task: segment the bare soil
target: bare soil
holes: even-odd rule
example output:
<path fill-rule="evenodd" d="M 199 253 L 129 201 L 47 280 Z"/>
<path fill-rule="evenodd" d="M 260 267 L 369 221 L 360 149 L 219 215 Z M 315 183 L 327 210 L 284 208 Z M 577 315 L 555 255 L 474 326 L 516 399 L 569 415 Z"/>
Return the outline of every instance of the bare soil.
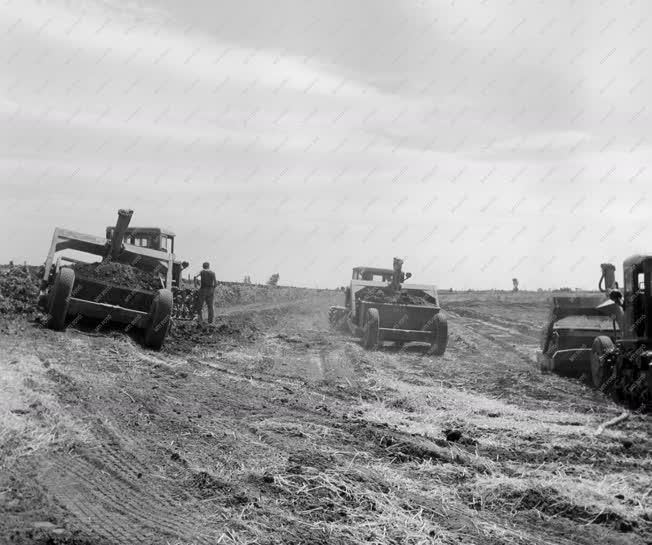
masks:
<path fill-rule="evenodd" d="M 0 314 L 21 314 L 32 313 L 39 293 L 40 280 L 43 273 L 42 268 L 29 266 L 17 266 L 12 268 L 7 267 L 0 271 Z"/>
<path fill-rule="evenodd" d="M 365 351 L 355 340 L 327 328 L 327 310 L 343 296 L 334 292 L 314 292 L 299 298 L 218 308 L 214 327 L 176 323 L 162 352 L 143 349 L 137 334 L 71 328 L 58 334 L 17 315 L 5 320 L 0 342 L 0 476 L 0 542 L 96 544 L 151 543 L 190 544 L 211 543 L 537 544 L 652 543 L 650 428 L 648 417 L 638 414 L 596 437 L 594 429 L 623 410 L 580 382 L 540 373 L 533 359 L 547 306 L 544 296 L 503 299 L 482 296 L 442 297 L 442 306 L 449 311 L 450 345 L 444 357 L 427 356 L 419 345 L 385 346 L 376 352 Z"/>
<path fill-rule="evenodd" d="M 399 304 L 420 305 L 425 305 L 429 304 L 428 300 L 423 297 L 410 292 L 406 290 L 394 291 L 389 288 L 363 288 L 358 292 L 356 293 L 356 297 L 361 298 L 367 301 L 381 303 Z"/>
<path fill-rule="evenodd" d="M 95 280 L 116 286 L 151 291 L 159 289 L 163 286 L 158 276 L 142 270 L 131 265 L 114 262 L 95 262 L 97 263 L 80 264 L 76 264 L 74 268 L 76 276 L 82 277 L 91 280 Z"/>

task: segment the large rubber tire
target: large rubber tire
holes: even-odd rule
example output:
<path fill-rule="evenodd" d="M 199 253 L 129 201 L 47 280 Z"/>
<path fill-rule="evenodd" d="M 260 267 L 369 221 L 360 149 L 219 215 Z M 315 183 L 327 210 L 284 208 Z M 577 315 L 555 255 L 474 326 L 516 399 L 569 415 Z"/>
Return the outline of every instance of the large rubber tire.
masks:
<path fill-rule="evenodd" d="M 56 275 L 49 294 L 48 317 L 47 326 L 54 330 L 60 331 L 64 329 L 75 278 L 75 272 L 70 268 L 61 268 Z"/>
<path fill-rule="evenodd" d="M 551 357 L 544 353 L 538 352 L 536 356 L 539 364 L 540 369 L 542 373 L 550 373 L 554 371 L 553 366 L 553 361 Z"/>
<path fill-rule="evenodd" d="M 433 334 L 433 341 L 430 348 L 429 353 L 439 356 L 443 355 L 446 351 L 448 339 L 448 325 L 446 316 L 440 312 L 433 317 L 433 324 L 432 328 Z"/>
<path fill-rule="evenodd" d="M 337 317 L 337 307 L 330 307 L 328 317 L 329 325 L 332 329 L 336 329 Z"/>
<path fill-rule="evenodd" d="M 366 321 L 363 330 L 363 344 L 364 348 L 371 350 L 377 349 L 379 345 L 379 313 L 377 309 L 372 308 L 367 310 Z"/>
<path fill-rule="evenodd" d="M 591 376 L 593 386 L 597 389 L 603 385 L 607 377 L 605 372 L 606 368 L 605 360 L 605 356 L 612 352 L 615 348 L 611 339 L 606 336 L 598 336 L 594 341 L 592 347 L 590 359 L 591 361 Z"/>
<path fill-rule="evenodd" d="M 150 309 L 150 322 L 145 332 L 145 338 L 144 342 L 146 346 L 157 350 L 161 348 L 171 324 L 173 305 L 173 295 L 171 291 L 167 289 L 159 289 L 152 303 Z"/>
<path fill-rule="evenodd" d="M 347 308 L 338 306 L 332 306 L 329 310 L 329 314 L 328 318 L 331 329 L 338 331 L 348 331 L 348 328 L 346 320 L 348 313 L 349 312 Z"/>

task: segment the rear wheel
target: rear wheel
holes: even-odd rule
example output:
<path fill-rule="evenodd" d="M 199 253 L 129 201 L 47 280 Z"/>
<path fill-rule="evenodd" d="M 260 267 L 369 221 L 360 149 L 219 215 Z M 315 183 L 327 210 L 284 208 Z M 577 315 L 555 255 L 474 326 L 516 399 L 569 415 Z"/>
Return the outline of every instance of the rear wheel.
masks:
<path fill-rule="evenodd" d="M 614 351 L 615 347 L 611 339 L 606 336 L 598 336 L 593 343 L 591 353 L 591 373 L 592 383 L 595 388 L 600 388 L 604 383 L 606 379 L 606 371 L 607 369 L 606 356 Z"/>
<path fill-rule="evenodd" d="M 433 324 L 432 328 L 433 334 L 433 341 L 429 351 L 431 354 L 440 356 L 444 354 L 447 346 L 448 338 L 448 325 L 446 316 L 440 312 L 433 317 Z"/>
<path fill-rule="evenodd" d="M 164 343 L 165 337 L 170 327 L 173 308 L 173 296 L 171 291 L 167 289 L 160 289 L 157 293 L 150 307 L 150 322 L 145 332 L 145 346 L 155 349 L 160 349 Z"/>
<path fill-rule="evenodd" d="M 48 310 L 49 317 L 47 324 L 49 328 L 60 331 L 64 329 L 66 317 L 68 312 L 69 303 L 72 293 L 75 276 L 74 271 L 70 268 L 61 268 L 56 275 L 53 285 L 50 291 Z"/>
<path fill-rule="evenodd" d="M 552 371 L 552 360 L 547 354 L 543 353 L 537 353 L 537 360 L 539 364 L 540 369 L 542 373 L 548 373 Z"/>
<path fill-rule="evenodd" d="M 378 348 L 379 344 L 379 315 L 378 310 L 373 308 L 368 310 L 367 309 L 366 322 L 363 329 L 363 344 L 364 348 L 373 350 Z"/>
<path fill-rule="evenodd" d="M 329 308 L 329 314 L 328 318 L 331 329 L 336 330 L 346 330 L 346 319 L 348 314 L 348 310 L 346 307 L 334 306 Z"/>

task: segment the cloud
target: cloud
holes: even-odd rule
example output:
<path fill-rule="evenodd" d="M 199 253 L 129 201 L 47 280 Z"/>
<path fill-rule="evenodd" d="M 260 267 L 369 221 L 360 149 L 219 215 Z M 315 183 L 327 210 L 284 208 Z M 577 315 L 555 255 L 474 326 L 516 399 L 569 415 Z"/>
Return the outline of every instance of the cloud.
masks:
<path fill-rule="evenodd" d="M 209 255 L 229 255 L 222 277 L 238 280 L 246 272 L 262 279 L 278 268 L 283 282 L 340 284 L 349 265 L 386 263 L 395 254 L 404 256 L 419 279 L 433 278 L 443 285 L 493 287 L 517 274 L 525 287 L 567 284 L 567 274 L 579 279 L 594 277 L 590 259 L 569 271 L 579 252 L 599 256 L 629 252 L 648 234 L 649 203 L 643 198 L 652 172 L 647 136 L 649 83 L 642 68 L 649 59 L 641 28 L 632 30 L 642 5 L 621 10 L 615 23 L 609 9 L 575 1 L 573 10 L 547 4 L 382 1 L 332 2 L 281 0 L 275 3 L 170 0 L 121 2 L 80 0 L 43 3 L 28 0 L 1 4 L 0 12 L 10 46 L 3 65 L 0 128 L 6 140 L 0 165 L 7 201 L 0 225 L 8 234 L 7 257 L 39 262 L 54 224 L 100 233 L 120 206 L 134 207 L 138 224 L 166 224 L 178 233 L 183 256 L 198 264 Z"/>
<path fill-rule="evenodd" d="M 43 4 L 28 0 L 22 2 L 17 13 L 19 19 L 12 29 L 15 34 L 23 33 L 44 41 L 51 47 L 67 47 L 73 55 L 99 62 L 106 60 L 135 65 L 148 71 L 162 70 L 168 75 L 189 78 L 197 78 L 214 85 L 223 83 L 226 77 L 226 86 L 252 84 L 258 88 L 275 89 L 279 88 L 345 98 L 373 98 L 374 92 L 354 82 L 344 80 L 322 67 L 317 67 L 293 57 L 227 43 L 220 43 L 208 35 L 184 33 L 172 27 L 139 24 L 132 27 L 125 27 L 125 20 L 112 20 L 98 13 L 77 14 L 56 4 Z M 4 11 L 4 19 L 11 20 L 11 12 Z"/>

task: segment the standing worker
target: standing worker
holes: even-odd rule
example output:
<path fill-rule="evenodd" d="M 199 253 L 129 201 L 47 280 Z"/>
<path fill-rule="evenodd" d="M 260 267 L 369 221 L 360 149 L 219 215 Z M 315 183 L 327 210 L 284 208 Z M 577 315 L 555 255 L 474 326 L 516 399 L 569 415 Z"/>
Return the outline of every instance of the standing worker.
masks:
<path fill-rule="evenodd" d="M 195 285 L 198 277 L 201 277 L 199 292 L 199 297 L 197 307 L 198 321 L 203 323 L 202 314 L 203 306 L 205 301 L 208 308 L 208 322 L 209 324 L 213 322 L 214 314 L 214 291 L 217 285 L 216 276 L 214 272 L 210 270 L 210 264 L 207 262 L 203 262 L 203 269 L 193 278 Z"/>

